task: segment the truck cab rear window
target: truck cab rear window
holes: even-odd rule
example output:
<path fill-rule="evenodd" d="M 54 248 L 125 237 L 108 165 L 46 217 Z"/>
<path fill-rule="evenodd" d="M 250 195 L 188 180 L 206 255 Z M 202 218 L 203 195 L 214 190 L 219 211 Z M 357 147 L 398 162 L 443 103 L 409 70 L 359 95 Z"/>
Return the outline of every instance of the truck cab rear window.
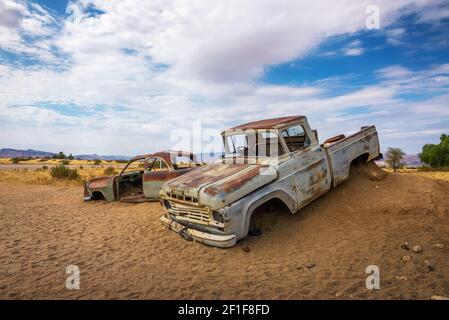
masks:
<path fill-rule="evenodd" d="M 310 140 L 307 136 L 304 129 L 302 125 L 294 125 L 292 126 L 287 128 L 281 131 L 281 134 L 284 139 L 289 150 L 291 152 L 295 151 L 300 150 L 306 147 L 310 144 Z"/>

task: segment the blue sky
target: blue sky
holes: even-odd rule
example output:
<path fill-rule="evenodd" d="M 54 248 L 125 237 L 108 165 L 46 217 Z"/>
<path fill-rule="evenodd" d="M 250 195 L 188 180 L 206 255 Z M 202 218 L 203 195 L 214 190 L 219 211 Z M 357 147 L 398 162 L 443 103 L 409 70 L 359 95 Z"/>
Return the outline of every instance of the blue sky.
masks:
<path fill-rule="evenodd" d="M 322 140 L 336 134 L 354 132 L 364 125 L 375 124 L 379 132 L 382 151 L 389 147 L 401 147 L 407 153 L 418 153 L 424 143 L 436 143 L 441 133 L 449 133 L 449 4 L 439 0 L 406 1 L 317 1 L 312 4 L 298 1 L 230 1 L 226 2 L 146 1 L 22 1 L 0 0 L 0 147 L 27 148 L 75 153 L 126 154 L 130 155 L 166 149 L 217 150 L 220 143 L 219 132 L 226 127 L 257 119 L 289 115 L 306 115 Z M 379 8 L 380 29 L 366 29 L 367 9 L 370 4 Z"/>

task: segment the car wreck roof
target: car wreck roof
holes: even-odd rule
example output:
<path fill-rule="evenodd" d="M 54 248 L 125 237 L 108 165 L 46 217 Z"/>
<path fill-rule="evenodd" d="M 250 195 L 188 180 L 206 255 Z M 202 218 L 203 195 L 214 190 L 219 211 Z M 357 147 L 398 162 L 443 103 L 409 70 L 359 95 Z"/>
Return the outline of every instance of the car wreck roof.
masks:
<path fill-rule="evenodd" d="M 256 129 L 254 130 L 261 129 L 274 129 L 285 124 L 297 121 L 299 121 L 305 118 L 304 116 L 286 116 L 288 117 L 283 117 L 267 119 L 255 121 L 239 125 L 235 127 L 228 129 L 229 130 L 237 130 Z"/>
<path fill-rule="evenodd" d="M 129 160 L 132 161 L 143 158 L 159 157 L 166 161 L 168 165 L 172 165 L 172 156 L 187 156 L 192 159 L 192 161 L 196 162 L 196 158 L 194 154 L 190 152 L 182 151 L 178 151 L 169 150 L 165 151 L 162 151 L 150 154 L 140 155 L 134 157 Z"/>

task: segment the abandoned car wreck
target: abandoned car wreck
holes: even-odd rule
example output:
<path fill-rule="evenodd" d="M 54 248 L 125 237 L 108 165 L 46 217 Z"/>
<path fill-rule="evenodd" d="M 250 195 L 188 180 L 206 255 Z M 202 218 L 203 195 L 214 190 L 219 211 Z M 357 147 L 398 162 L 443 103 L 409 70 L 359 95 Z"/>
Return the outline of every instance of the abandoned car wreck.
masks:
<path fill-rule="evenodd" d="M 195 156 L 191 153 L 180 151 L 163 151 L 152 154 L 140 155 L 132 158 L 118 175 L 97 178 L 87 181 L 84 186 L 84 201 L 97 200 L 133 202 L 156 201 L 159 199 L 159 192 L 163 183 L 177 177 L 189 172 L 205 164 L 197 161 Z"/>
<path fill-rule="evenodd" d="M 166 213 L 160 218 L 163 225 L 180 234 L 183 238 L 218 247 L 230 247 L 235 245 L 237 241 L 246 237 L 250 231 L 250 223 L 258 208 L 272 201 L 280 201 L 293 213 L 346 180 L 349 175 L 351 164 L 371 161 L 380 157 L 378 135 L 375 126 L 362 127 L 360 131 L 347 137 L 340 135 L 327 140 L 323 144 L 319 144 L 317 131 L 311 129 L 305 116 L 290 116 L 247 123 L 222 132 L 225 154 L 219 163 L 205 166 L 165 183 L 160 191 L 161 203 Z"/>

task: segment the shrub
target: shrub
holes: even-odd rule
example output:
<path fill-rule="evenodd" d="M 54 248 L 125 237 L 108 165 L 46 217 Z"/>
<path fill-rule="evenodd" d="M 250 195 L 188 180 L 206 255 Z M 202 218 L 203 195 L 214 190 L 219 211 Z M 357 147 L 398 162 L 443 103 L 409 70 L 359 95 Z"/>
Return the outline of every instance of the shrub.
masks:
<path fill-rule="evenodd" d="M 68 180 L 76 180 L 80 177 L 77 170 L 75 169 L 71 169 L 61 164 L 62 165 L 58 165 L 51 168 L 51 172 L 50 173 L 53 178 Z"/>
<path fill-rule="evenodd" d="M 94 165 L 100 165 L 102 161 L 99 159 L 95 159 L 94 161 Z"/>
<path fill-rule="evenodd" d="M 16 157 L 17 158 L 13 158 L 10 160 L 11 162 L 16 164 L 20 162 L 20 159 Z"/>
<path fill-rule="evenodd" d="M 79 169 L 82 170 L 85 168 L 81 165 L 80 167 L 79 165 Z"/>
<path fill-rule="evenodd" d="M 108 167 L 105 169 L 104 169 L 103 173 L 106 175 L 115 175 L 117 173 L 115 169 L 116 168 L 114 168 L 110 166 Z"/>
<path fill-rule="evenodd" d="M 64 160 L 61 161 L 61 165 L 65 165 L 63 166 L 69 165 L 70 161 L 64 159 Z"/>
<path fill-rule="evenodd" d="M 42 170 L 47 170 L 48 168 L 47 164 L 46 166 L 45 164 L 43 167 L 42 165 Z"/>

